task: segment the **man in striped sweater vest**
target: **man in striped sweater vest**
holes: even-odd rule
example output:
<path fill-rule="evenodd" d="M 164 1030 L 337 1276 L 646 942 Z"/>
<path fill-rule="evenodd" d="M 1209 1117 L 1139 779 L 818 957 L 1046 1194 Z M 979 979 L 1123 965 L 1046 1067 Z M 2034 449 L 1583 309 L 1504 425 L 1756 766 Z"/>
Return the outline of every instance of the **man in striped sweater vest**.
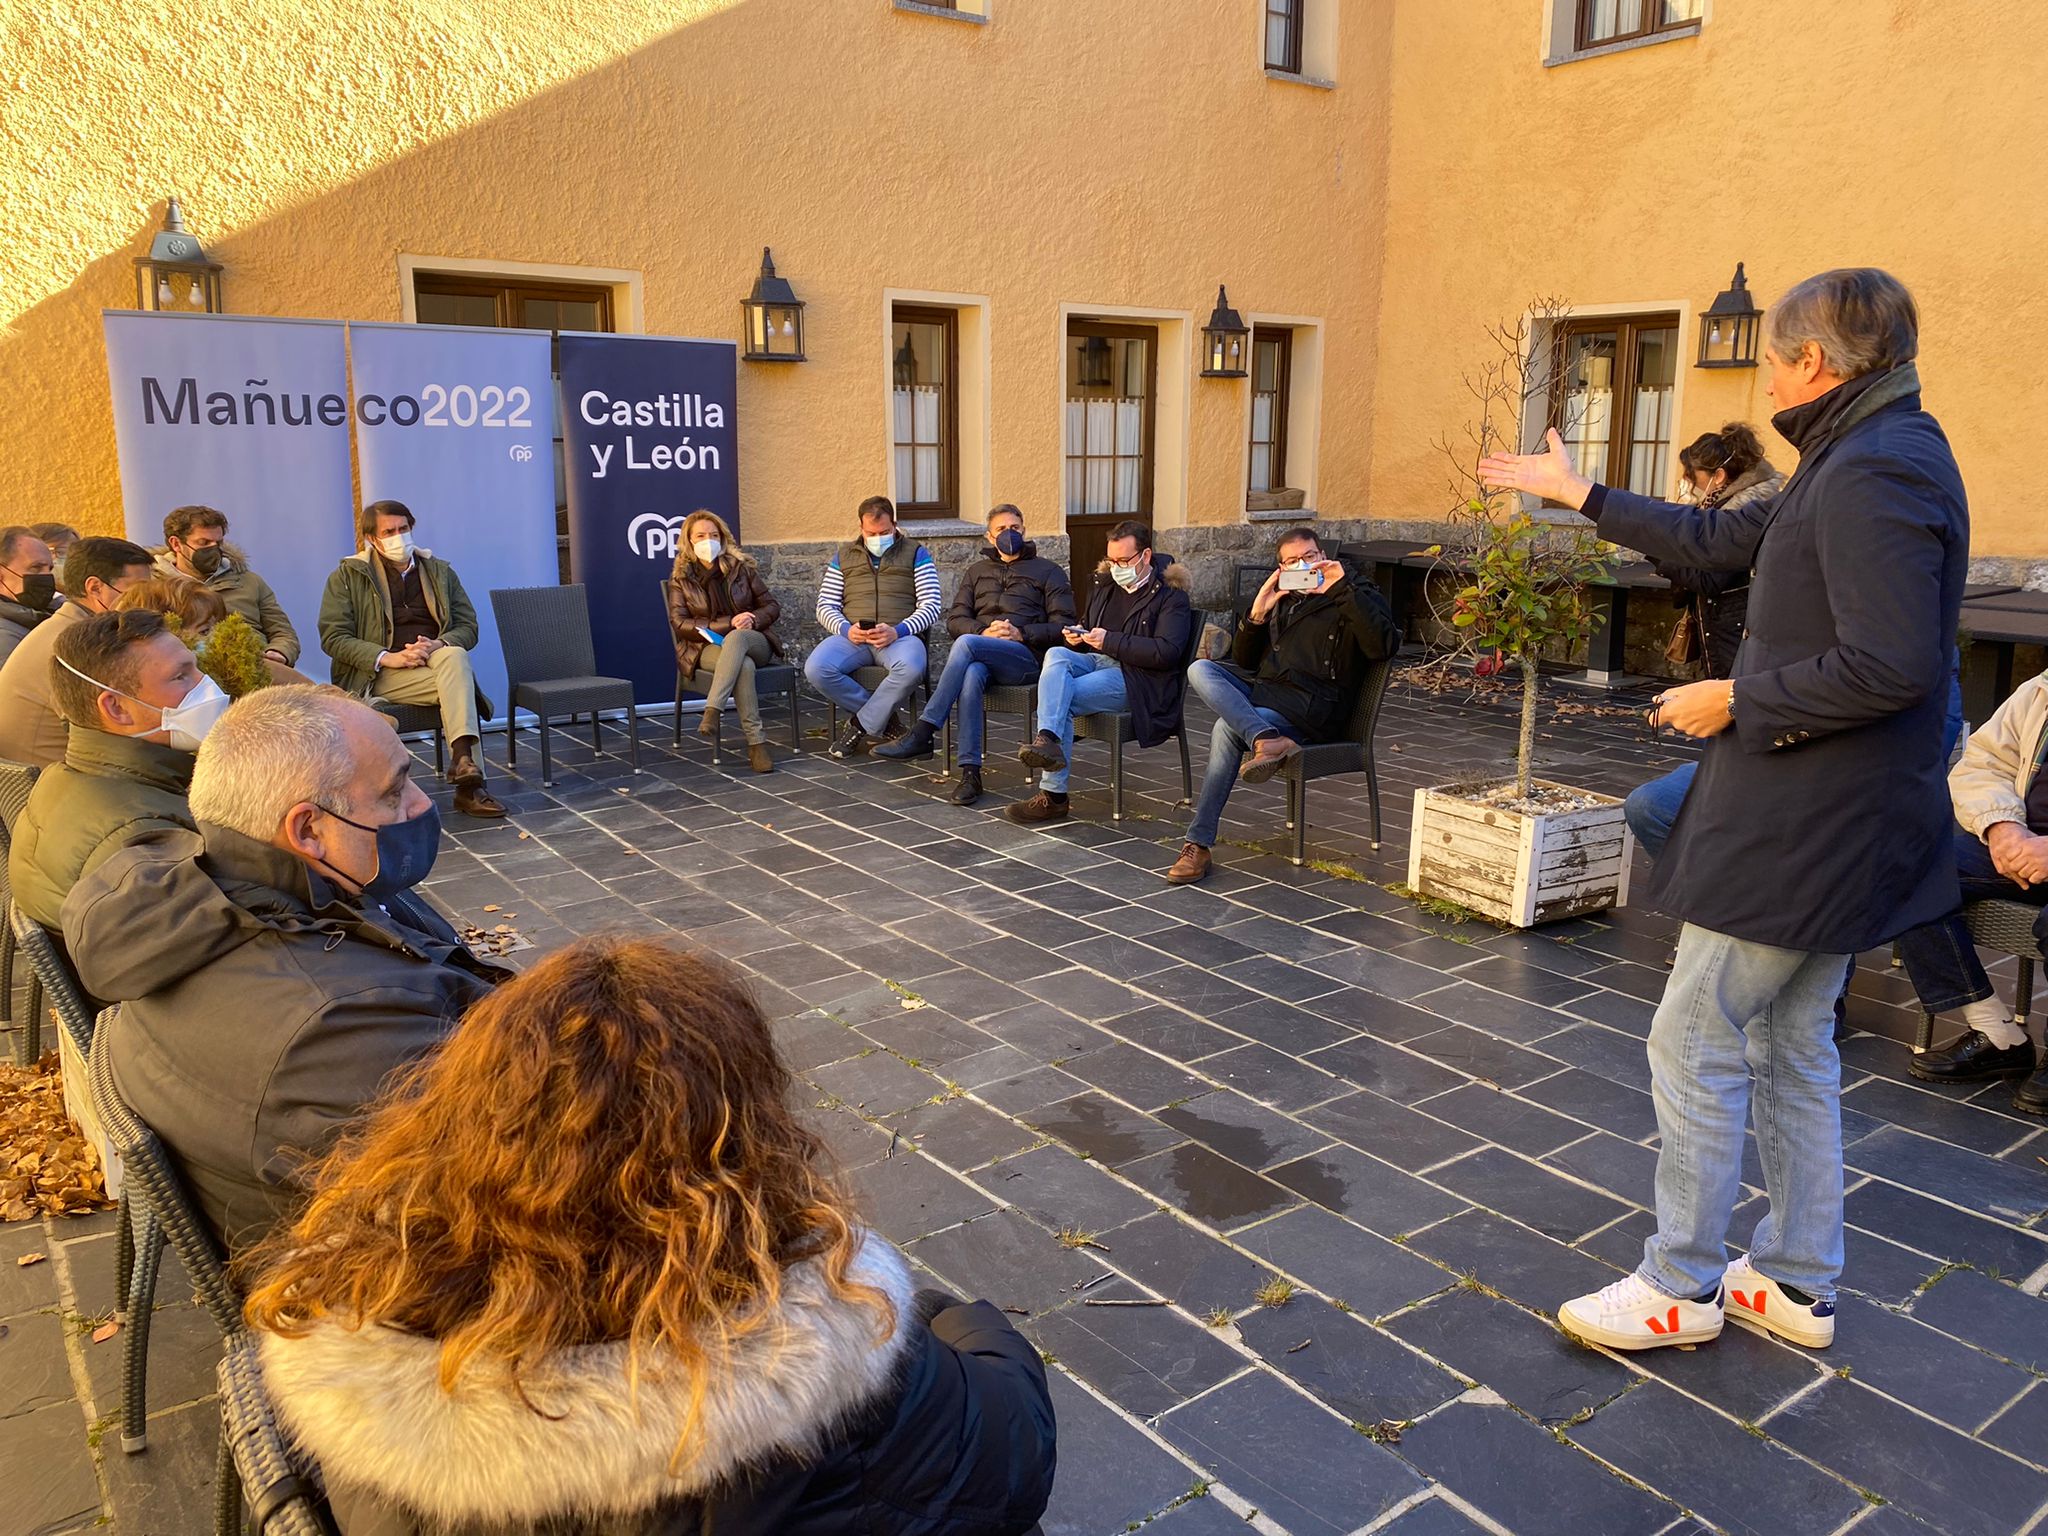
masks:
<path fill-rule="evenodd" d="M 826 636 L 806 659 L 805 672 L 813 687 L 853 717 L 830 751 L 835 758 L 863 756 L 890 729 L 898 705 L 907 700 L 928 668 L 924 635 L 941 614 L 941 583 L 930 551 L 898 534 L 894 507 L 888 499 L 874 495 L 861 503 L 858 513 L 860 535 L 836 552 L 822 578 L 816 613 Z M 870 695 L 853 674 L 870 665 L 884 667 L 889 674 Z"/>

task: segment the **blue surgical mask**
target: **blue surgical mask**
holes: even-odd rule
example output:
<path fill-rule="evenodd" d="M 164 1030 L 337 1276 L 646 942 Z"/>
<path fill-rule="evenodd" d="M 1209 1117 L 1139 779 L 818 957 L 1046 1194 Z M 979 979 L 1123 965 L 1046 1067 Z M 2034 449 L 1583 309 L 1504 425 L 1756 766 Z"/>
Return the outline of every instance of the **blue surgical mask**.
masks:
<path fill-rule="evenodd" d="M 995 547 L 999 554 L 1012 558 L 1020 556 L 1023 552 L 1026 542 L 1023 532 L 1016 528 L 1006 528 L 996 535 Z"/>
<path fill-rule="evenodd" d="M 1142 567 L 1127 567 L 1113 562 L 1110 566 L 1110 574 L 1114 582 L 1123 590 L 1127 592 L 1134 590 L 1139 586 L 1144 578 L 1144 571 Z"/>
<path fill-rule="evenodd" d="M 376 874 L 361 888 L 363 896 L 383 902 L 421 883 L 431 871 L 437 857 L 441 828 L 440 812 L 430 801 L 422 814 L 412 819 L 370 827 L 325 806 L 318 807 L 325 813 L 349 825 L 374 834 L 378 859 Z"/>
<path fill-rule="evenodd" d="M 878 559 L 888 552 L 895 542 L 897 535 L 893 532 L 880 534 L 864 535 L 862 542 L 870 556 Z"/>

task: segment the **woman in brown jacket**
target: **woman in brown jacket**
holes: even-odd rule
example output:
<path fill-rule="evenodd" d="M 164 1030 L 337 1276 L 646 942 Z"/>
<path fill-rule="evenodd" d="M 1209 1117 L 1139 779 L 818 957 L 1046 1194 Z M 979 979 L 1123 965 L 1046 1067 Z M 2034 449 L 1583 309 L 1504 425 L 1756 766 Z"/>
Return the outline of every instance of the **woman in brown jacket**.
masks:
<path fill-rule="evenodd" d="M 780 617 L 780 605 L 762 580 L 753 559 L 741 549 L 728 526 L 715 513 L 700 509 L 689 516 L 667 590 L 668 615 L 680 670 L 687 680 L 701 668 L 713 674 L 700 725 L 701 733 L 711 735 L 727 699 L 735 699 L 752 770 L 761 774 L 772 770 L 755 684 L 755 670 L 783 655 L 772 629 Z"/>

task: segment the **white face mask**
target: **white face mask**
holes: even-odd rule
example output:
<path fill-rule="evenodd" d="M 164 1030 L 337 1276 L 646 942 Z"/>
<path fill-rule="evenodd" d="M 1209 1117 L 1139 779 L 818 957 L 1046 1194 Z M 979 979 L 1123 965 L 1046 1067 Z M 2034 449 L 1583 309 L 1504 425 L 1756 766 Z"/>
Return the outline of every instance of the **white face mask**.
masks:
<path fill-rule="evenodd" d="M 158 712 L 161 721 L 157 730 L 146 734 L 164 734 L 167 745 L 183 751 L 196 752 L 204 738 L 233 702 L 211 677 L 203 676 L 177 705 L 167 708 L 156 706 L 92 678 L 57 657 L 57 662 L 82 680 L 106 691 Z"/>
<path fill-rule="evenodd" d="M 708 566 L 714 562 L 721 556 L 723 549 L 722 541 L 717 538 L 707 538 L 694 542 L 693 549 L 699 562 Z"/>
<path fill-rule="evenodd" d="M 413 534 L 407 530 L 375 539 L 375 545 L 388 561 L 402 565 L 409 563 L 416 546 Z"/>
<path fill-rule="evenodd" d="M 1144 578 L 1145 571 L 1143 567 L 1128 567 L 1113 563 L 1110 567 L 1110 573 L 1113 580 L 1121 589 L 1127 592 L 1134 590 L 1139 586 Z"/>
<path fill-rule="evenodd" d="M 891 532 L 880 534 L 864 535 L 862 541 L 868 553 L 875 558 L 879 558 L 891 548 L 896 540 L 896 534 Z"/>

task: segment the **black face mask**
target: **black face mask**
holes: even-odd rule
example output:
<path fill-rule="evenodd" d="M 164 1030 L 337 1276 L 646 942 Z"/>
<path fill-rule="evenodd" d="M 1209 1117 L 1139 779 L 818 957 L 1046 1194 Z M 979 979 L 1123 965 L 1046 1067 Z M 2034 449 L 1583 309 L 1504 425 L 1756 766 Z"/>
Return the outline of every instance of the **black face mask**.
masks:
<path fill-rule="evenodd" d="M 192 547 L 188 550 L 187 559 L 193 569 L 202 579 L 211 577 L 219 568 L 225 556 L 221 545 Z"/>
<path fill-rule="evenodd" d="M 22 606 L 38 612 L 48 612 L 56 602 L 55 577 L 50 573 L 28 573 L 19 577 L 20 589 L 15 600 Z"/>

